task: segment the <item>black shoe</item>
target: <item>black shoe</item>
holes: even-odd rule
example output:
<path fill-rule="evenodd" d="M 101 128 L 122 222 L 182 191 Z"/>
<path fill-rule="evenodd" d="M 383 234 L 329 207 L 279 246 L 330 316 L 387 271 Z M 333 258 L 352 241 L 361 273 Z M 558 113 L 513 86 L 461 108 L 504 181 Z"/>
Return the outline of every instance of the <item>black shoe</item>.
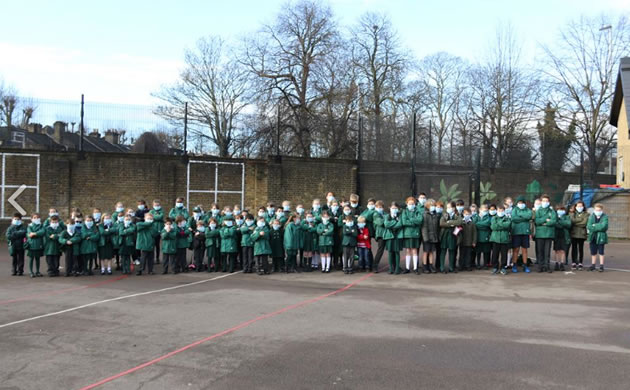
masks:
<path fill-rule="evenodd" d="M 437 269 L 433 266 L 435 265 L 430 265 L 429 268 L 430 272 L 433 273 L 437 273 Z"/>
<path fill-rule="evenodd" d="M 604 272 L 604 266 L 602 265 L 601 267 L 600 265 L 599 272 Z"/>
<path fill-rule="evenodd" d="M 43 273 L 42 275 L 38 270 L 35 275 L 37 276 L 35 277 L 43 277 Z"/>
<path fill-rule="evenodd" d="M 554 269 L 555 271 L 559 271 L 560 269 L 559 263 L 556 262 L 555 265 Z"/>
<path fill-rule="evenodd" d="M 136 276 L 141 276 L 142 275 L 142 271 L 137 271 L 136 274 Z"/>
<path fill-rule="evenodd" d="M 103 275 L 105 275 L 105 270 L 101 270 L 100 274 Z"/>
<path fill-rule="evenodd" d="M 30 273 L 30 277 L 33 278 L 35 278 L 35 274 L 34 273 Z"/>
<path fill-rule="evenodd" d="M 560 271 L 565 271 L 565 267 L 564 264 L 561 264 L 560 267 Z"/>
<path fill-rule="evenodd" d="M 548 273 L 552 273 L 553 272 L 551 268 L 548 268 L 547 271 Z"/>
<path fill-rule="evenodd" d="M 166 269 L 162 271 L 162 275 L 168 274 L 168 269 L 167 271 Z"/>
<path fill-rule="evenodd" d="M 14 271 L 10 274 L 13 276 L 17 276 L 17 273 L 18 272 Z"/>
<path fill-rule="evenodd" d="M 420 273 L 419 269 L 415 269 L 414 272 L 416 275 L 420 275 Z"/>
<path fill-rule="evenodd" d="M 405 269 L 403 272 L 403 274 L 409 274 L 410 272 L 410 270 L 409 269 Z"/>
<path fill-rule="evenodd" d="M 591 265 L 588 269 L 588 271 L 594 271 L 596 270 L 596 266 L 595 265 Z"/>

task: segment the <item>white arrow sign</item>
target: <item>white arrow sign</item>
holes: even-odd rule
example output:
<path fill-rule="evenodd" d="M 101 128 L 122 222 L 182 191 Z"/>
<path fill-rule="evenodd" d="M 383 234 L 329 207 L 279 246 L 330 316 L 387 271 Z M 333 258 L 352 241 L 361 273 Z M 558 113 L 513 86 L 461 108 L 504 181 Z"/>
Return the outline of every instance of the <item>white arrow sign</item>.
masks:
<path fill-rule="evenodd" d="M 26 213 L 26 212 L 15 200 L 26 188 L 27 186 L 23 184 L 17 189 L 15 193 L 14 193 L 8 198 L 8 202 L 19 212 L 23 215 L 27 214 Z"/>

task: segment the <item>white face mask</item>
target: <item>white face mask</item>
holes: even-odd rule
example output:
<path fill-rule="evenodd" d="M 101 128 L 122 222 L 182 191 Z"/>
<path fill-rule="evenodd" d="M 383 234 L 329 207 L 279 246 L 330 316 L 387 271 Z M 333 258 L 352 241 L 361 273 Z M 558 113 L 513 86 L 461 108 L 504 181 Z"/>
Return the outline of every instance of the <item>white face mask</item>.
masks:
<path fill-rule="evenodd" d="M 368 210 L 373 210 L 375 209 L 375 205 L 373 204 L 368 204 L 367 206 Z"/>
<path fill-rule="evenodd" d="M 56 229 L 58 228 L 59 224 L 55 222 L 51 222 L 50 225 L 51 228 Z"/>
<path fill-rule="evenodd" d="M 39 225 L 41 222 L 41 220 L 37 218 L 33 218 L 31 222 L 35 225 Z"/>
<path fill-rule="evenodd" d="M 581 206 L 577 206 L 576 209 L 576 211 L 580 213 L 583 212 L 584 208 Z"/>
<path fill-rule="evenodd" d="M 265 222 L 263 221 L 258 221 L 257 224 L 257 226 L 261 228 L 265 226 Z"/>

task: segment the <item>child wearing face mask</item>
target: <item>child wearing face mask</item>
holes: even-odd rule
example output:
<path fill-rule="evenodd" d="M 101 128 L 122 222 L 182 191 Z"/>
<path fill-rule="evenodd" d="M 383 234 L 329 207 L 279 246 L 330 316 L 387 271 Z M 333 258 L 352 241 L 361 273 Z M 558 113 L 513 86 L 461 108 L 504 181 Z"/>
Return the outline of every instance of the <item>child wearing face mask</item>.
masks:
<path fill-rule="evenodd" d="M 546 271 L 550 273 L 552 272 L 550 265 L 550 257 L 553 240 L 555 236 L 555 229 L 557 221 L 557 214 L 550 205 L 550 197 L 544 194 L 541 198 L 541 207 L 535 212 L 536 236 L 536 256 L 538 260 L 538 272 L 542 272 Z"/>
<path fill-rule="evenodd" d="M 188 210 L 184 207 L 184 199 L 180 197 L 179 196 L 176 200 L 175 205 L 169 212 L 169 217 L 173 220 L 177 221 L 176 220 L 178 216 L 182 216 L 186 222 L 190 217 Z"/>
<path fill-rule="evenodd" d="M 536 225 L 535 221 L 536 215 L 537 210 L 540 209 L 541 205 L 541 200 L 542 199 L 538 198 L 534 200 L 534 204 L 532 210 L 532 217 L 530 225 L 531 237 L 534 243 L 535 249 L 535 253 L 538 254 L 537 243 L 535 239 L 536 237 Z M 535 264 L 538 265 L 538 258 L 536 255 Z"/>
<path fill-rule="evenodd" d="M 132 255 L 135 251 L 136 246 L 135 242 L 136 228 L 134 224 L 132 215 L 128 214 L 123 217 L 123 221 L 118 226 L 119 230 L 118 232 L 120 245 L 119 252 L 121 259 L 122 274 L 129 275 L 131 272 L 131 259 Z"/>
<path fill-rule="evenodd" d="M 323 211 L 321 215 L 321 223 L 317 225 L 318 245 L 319 251 L 321 258 L 321 269 L 322 273 L 329 273 L 331 264 L 333 246 L 334 242 L 334 234 L 335 232 L 334 225 L 330 220 L 330 216 L 328 211 Z"/>
<path fill-rule="evenodd" d="M 376 239 L 377 245 L 376 255 L 374 257 L 372 268 L 375 273 L 379 273 L 379 265 L 385 250 L 385 242 L 383 238 L 383 235 L 385 231 L 384 222 L 384 205 L 383 201 L 379 200 L 375 202 L 375 206 L 374 213 L 372 214 L 374 229 L 374 238 Z"/>
<path fill-rule="evenodd" d="M 83 270 L 79 270 L 78 265 L 78 258 L 80 255 L 80 248 L 81 236 L 75 232 L 75 221 L 71 219 L 68 219 L 65 224 L 66 228 L 61 232 L 59 233 L 58 240 L 64 253 L 65 261 L 65 276 L 68 277 L 73 276 L 79 276 Z"/>
<path fill-rule="evenodd" d="M 412 260 L 415 274 L 419 274 L 418 265 L 418 248 L 420 244 L 421 229 L 424 217 L 420 210 L 416 207 L 416 201 L 414 197 L 408 197 L 406 200 L 406 208 L 402 211 L 401 220 L 403 236 L 403 247 L 405 251 L 405 256 L 406 268 L 403 273 L 410 273 Z"/>
<path fill-rule="evenodd" d="M 330 218 L 329 222 L 333 225 L 334 230 L 333 235 L 332 262 L 331 267 L 338 269 L 342 269 L 342 248 L 341 244 L 342 238 L 342 228 L 339 223 L 339 219 L 342 218 L 342 212 L 340 208 L 339 204 L 337 200 L 333 200 L 327 211 Z"/>
<path fill-rule="evenodd" d="M 555 262 L 554 271 L 565 271 L 565 265 L 568 248 L 570 244 L 570 235 L 571 221 L 566 212 L 566 208 L 562 205 L 556 206 L 557 221 L 555 229 L 555 235 L 553 243 Z"/>
<path fill-rule="evenodd" d="M 241 238 L 241 257 L 242 261 L 243 273 L 253 273 L 254 257 L 254 243 L 253 239 L 252 234 L 256 228 L 255 220 L 252 215 L 247 215 L 245 219 L 245 223 L 238 228 L 240 232 Z M 264 215 L 257 218 L 265 218 Z"/>
<path fill-rule="evenodd" d="M 313 267 L 314 243 L 317 238 L 317 225 L 316 221 L 312 212 L 308 212 L 302 222 L 303 237 L 303 241 L 304 271 L 311 272 Z"/>
<path fill-rule="evenodd" d="M 272 272 L 275 273 L 285 269 L 284 259 L 283 236 L 283 232 L 282 227 L 286 222 L 287 218 L 285 218 L 283 213 L 284 224 L 279 218 L 273 220 L 271 224 L 271 228 L 269 234 L 269 241 L 271 249 L 272 265 Z"/>
<path fill-rule="evenodd" d="M 124 224 L 124 213 L 112 213 L 113 228 L 115 234 L 113 238 L 113 252 L 116 263 L 116 269 L 117 271 L 121 270 L 120 261 L 120 253 L 121 243 L 122 239 L 119 234 L 121 226 Z M 113 215 L 116 214 L 116 216 Z"/>
<path fill-rule="evenodd" d="M 193 251 L 193 259 L 194 269 L 198 272 L 203 272 L 204 261 L 206 234 L 206 227 L 204 222 L 202 218 L 198 219 L 196 222 L 196 227 L 193 233 L 193 241 L 192 245 Z"/>
<path fill-rule="evenodd" d="M 177 259 L 176 255 L 177 253 L 177 229 L 173 225 L 173 221 L 168 217 L 167 217 L 160 233 L 161 250 L 163 255 L 163 267 L 162 274 L 168 274 L 169 267 L 175 271 Z"/>
<path fill-rule="evenodd" d="M 477 231 L 476 224 L 474 223 L 470 209 L 464 209 L 462 214 L 463 218 L 463 222 L 461 236 L 461 240 L 459 248 L 460 260 L 460 270 L 472 271 L 473 266 L 472 262 L 473 256 L 474 258 L 473 250 L 477 242 Z"/>
<path fill-rule="evenodd" d="M 64 230 L 60 225 L 58 216 L 51 216 L 48 224 L 45 228 L 44 243 L 44 256 L 45 254 L 48 268 L 47 272 L 49 277 L 54 277 L 59 276 L 59 259 L 61 251 L 59 240 L 59 236 Z"/>
<path fill-rule="evenodd" d="M 93 208 L 92 216 L 94 221 L 94 224 L 98 230 L 100 224 L 102 223 L 101 219 L 102 215 L 100 208 Z M 94 260 L 94 265 L 93 270 L 98 270 L 100 267 L 101 261 L 100 252 L 97 247 L 97 252 L 96 256 Z"/>
<path fill-rule="evenodd" d="M 118 233 L 109 213 L 103 215 L 102 223 L 98 225 L 99 233 L 98 253 L 101 260 L 101 275 L 106 275 L 104 274 L 112 275 L 111 263 L 114 255 L 114 243 L 117 239 L 117 235 Z"/>
<path fill-rule="evenodd" d="M 268 257 L 271 253 L 271 248 L 269 242 L 270 235 L 266 217 L 259 217 L 256 223 L 256 227 L 252 233 L 252 240 L 254 243 L 254 254 L 256 262 L 256 266 L 258 275 L 269 274 L 269 268 Z"/>
<path fill-rule="evenodd" d="M 206 253 L 208 264 L 208 272 L 219 272 L 220 268 L 221 261 L 220 256 L 220 234 L 219 225 L 216 219 L 211 217 L 207 221 L 207 226 L 205 235 L 206 237 L 205 243 L 206 249 Z"/>
<path fill-rule="evenodd" d="M 439 226 L 440 216 L 436 211 L 436 202 L 432 199 L 430 199 L 425 202 L 424 214 L 421 231 L 423 252 L 423 272 L 428 273 L 436 273 L 437 271 L 435 267 L 436 259 L 436 250 L 439 243 Z"/>
<path fill-rule="evenodd" d="M 490 242 L 492 242 L 492 254 L 493 274 L 497 274 L 499 272 L 503 275 L 507 275 L 507 270 L 508 252 L 510 244 L 511 219 L 506 215 L 504 206 L 498 206 L 496 210 L 496 215 L 492 218 L 491 227 L 492 232 L 490 238 Z"/>
<path fill-rule="evenodd" d="M 235 265 L 238 247 L 237 246 L 237 230 L 233 218 L 223 218 L 223 225 L 220 230 L 221 246 L 221 252 L 223 267 L 222 272 L 228 272 L 233 273 L 235 269 Z"/>
<path fill-rule="evenodd" d="M 266 212 L 264 216 L 265 222 L 268 226 L 271 222 L 275 217 L 275 213 L 276 209 L 274 203 L 272 202 L 267 202 L 266 207 Z"/>
<path fill-rule="evenodd" d="M 441 249 L 440 258 L 440 269 L 442 273 L 446 274 L 449 272 L 453 272 L 457 273 L 457 269 L 455 263 L 455 249 L 461 240 L 461 227 L 463 222 L 461 217 L 457 212 L 456 206 L 455 202 L 449 202 L 446 206 L 446 212 L 441 215 L 440 222 L 440 245 Z M 445 260 L 448 253 L 448 264 Z"/>
<path fill-rule="evenodd" d="M 148 269 L 148 274 L 153 276 L 153 260 L 155 241 L 155 237 L 160 233 L 156 231 L 154 223 L 153 215 L 146 213 L 143 220 L 138 220 L 136 223 L 137 236 L 136 241 L 136 250 L 140 252 L 140 262 L 139 266 L 136 270 L 136 275 L 140 276 L 145 269 Z"/>
<path fill-rule="evenodd" d="M 488 206 L 484 204 L 479 207 L 479 214 L 475 223 L 477 231 L 477 245 L 475 249 L 477 258 L 476 263 L 478 271 L 484 267 L 490 267 L 491 263 L 491 245 L 490 241 L 491 231 L 491 217 L 489 214 Z"/>
<path fill-rule="evenodd" d="M 302 227 L 301 219 L 299 214 L 295 213 L 289 217 L 284 227 L 283 245 L 287 258 L 285 271 L 288 273 L 292 273 L 296 272 L 297 260 L 297 256 L 302 244 L 300 239 Z"/>
<path fill-rule="evenodd" d="M 314 199 L 313 202 L 312 214 L 315 221 L 315 230 L 312 235 L 313 239 L 312 257 L 311 262 L 311 266 L 312 270 L 317 270 L 321 261 L 321 255 L 319 249 L 319 237 L 316 230 L 318 225 L 321 223 L 321 217 L 322 211 L 321 203 L 320 199 Z"/>
<path fill-rule="evenodd" d="M 174 229 L 176 230 L 176 265 L 173 269 L 174 273 L 186 272 L 187 268 L 187 251 L 191 244 L 192 240 L 192 234 L 188 227 L 186 218 L 181 214 L 176 217 Z"/>
<path fill-rule="evenodd" d="M 357 244 L 358 229 L 355 225 L 354 216 L 352 215 L 347 215 L 344 217 L 343 236 L 342 242 L 343 250 L 343 259 L 344 265 L 343 270 L 345 274 L 353 274 L 353 266 L 355 249 Z"/>
<path fill-rule="evenodd" d="M 153 200 L 153 204 L 152 209 L 148 212 L 153 216 L 155 227 L 156 232 L 162 232 L 164 225 L 164 212 L 162 209 L 160 200 Z M 155 264 L 160 264 L 161 240 L 161 234 L 158 234 L 155 239 L 155 247 L 154 252 Z"/>
<path fill-rule="evenodd" d="M 386 249 L 388 250 L 389 270 L 389 274 L 400 274 L 400 251 L 402 248 L 403 233 L 402 228 L 402 224 L 399 212 L 400 209 L 398 203 L 392 202 L 389 212 L 384 218 L 384 226 L 385 230 L 383 237 L 386 243 Z"/>
<path fill-rule="evenodd" d="M 358 216 L 362 213 L 363 209 L 362 208 L 359 204 L 359 195 L 355 194 L 351 194 L 349 198 L 350 202 L 350 206 L 352 211 L 352 215 L 357 216 Z"/>
<path fill-rule="evenodd" d="M 373 269 L 371 254 L 371 237 L 369 227 L 368 229 L 367 225 L 366 217 L 360 216 L 357 220 L 358 235 L 357 238 L 357 246 L 359 257 L 359 267 L 362 272 L 366 272 L 366 268 L 371 273 Z"/>
<path fill-rule="evenodd" d="M 44 240 L 45 230 L 41 222 L 40 215 L 36 213 L 32 215 L 31 222 L 28 226 L 27 231 L 27 239 L 26 244 L 27 250 L 27 254 L 29 258 L 29 266 L 31 278 L 44 276 L 40 272 L 40 259 L 43 253 L 44 245 Z M 35 262 L 36 267 L 34 272 L 33 266 Z"/>
<path fill-rule="evenodd" d="M 24 268 L 24 253 L 25 255 L 24 246 L 28 229 L 24 226 L 21 213 L 15 212 L 14 214 L 10 225 L 6 232 L 6 236 L 8 245 L 9 253 L 12 258 L 12 276 L 22 276 Z"/>
<path fill-rule="evenodd" d="M 513 208 L 511 212 L 511 217 L 512 223 L 511 227 L 512 241 L 512 257 L 513 261 L 512 268 L 512 273 L 518 273 L 517 262 L 520 251 L 522 259 L 523 271 L 528 274 L 530 270 L 527 264 L 528 256 L 527 252 L 530 245 L 529 240 L 529 236 L 531 232 L 530 227 L 530 222 L 532 218 L 532 211 L 527 208 L 524 197 L 521 196 L 517 198 L 517 207 Z M 511 198 L 507 198 L 510 200 L 505 203 L 512 201 Z M 506 209 L 506 216 L 508 212 Z"/>
<path fill-rule="evenodd" d="M 49 211 L 48 217 L 44 222 L 44 227 L 48 227 L 50 223 L 52 217 L 57 216 L 58 218 L 58 222 L 62 229 L 66 229 L 65 223 L 59 218 L 59 214 L 56 208 L 50 208 Z"/>
<path fill-rule="evenodd" d="M 599 254 L 599 263 L 600 265 L 599 272 L 604 272 L 604 256 L 605 246 L 608 242 L 608 237 L 607 233 L 608 227 L 608 217 L 604 212 L 604 206 L 598 202 L 594 206 L 594 211 L 590 216 L 587 223 L 587 232 L 588 234 L 587 239 L 589 243 L 591 255 L 591 265 L 588 271 L 595 271 L 598 256 Z"/>
<path fill-rule="evenodd" d="M 570 212 L 571 228 L 570 234 L 571 240 L 571 248 L 572 270 L 583 270 L 584 247 L 584 243 L 587 237 L 587 233 L 586 228 L 589 216 L 587 211 L 586 211 L 584 202 L 580 200 L 575 205 Z"/>
<path fill-rule="evenodd" d="M 92 269 L 97 257 L 98 245 L 100 237 L 99 231 L 94 221 L 93 216 L 86 216 L 84 224 L 81 227 L 81 255 L 83 262 L 84 275 L 93 275 Z"/>

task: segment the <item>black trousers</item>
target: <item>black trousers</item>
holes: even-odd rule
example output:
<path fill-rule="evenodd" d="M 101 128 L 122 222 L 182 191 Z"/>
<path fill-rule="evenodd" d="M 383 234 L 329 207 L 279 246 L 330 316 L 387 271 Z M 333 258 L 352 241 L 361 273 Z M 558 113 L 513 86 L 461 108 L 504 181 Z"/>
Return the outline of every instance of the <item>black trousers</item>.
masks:
<path fill-rule="evenodd" d="M 67 276 L 71 275 L 75 270 L 76 272 L 77 262 L 77 256 L 74 255 L 73 247 L 72 246 L 65 248 L 65 273 Z"/>
<path fill-rule="evenodd" d="M 221 253 L 223 265 L 222 270 L 224 272 L 230 272 L 230 273 L 234 272 L 237 254 L 236 252 L 232 253 Z"/>
<path fill-rule="evenodd" d="M 583 264 L 584 252 L 584 245 L 585 239 L 575 238 L 571 238 L 571 253 L 572 263 L 579 264 Z"/>
<path fill-rule="evenodd" d="M 169 265 L 172 271 L 176 270 L 177 256 L 176 254 L 168 254 L 164 253 L 163 256 L 163 273 L 168 273 Z"/>
<path fill-rule="evenodd" d="M 88 253 L 90 254 L 85 254 L 81 255 L 82 262 L 83 264 L 83 268 L 84 272 L 89 273 L 91 273 L 92 267 L 96 262 L 97 254 L 95 253 Z"/>
<path fill-rule="evenodd" d="M 536 238 L 536 255 L 538 262 L 538 269 L 549 269 L 550 257 L 553 239 L 549 238 Z"/>
<path fill-rule="evenodd" d="M 492 243 L 492 264 L 494 268 L 501 269 L 505 267 L 507 263 L 509 244 Z M 499 256 L 500 258 L 500 264 L 499 261 Z"/>
<path fill-rule="evenodd" d="M 145 268 L 147 268 L 149 273 L 153 272 L 154 259 L 153 258 L 154 253 L 152 249 L 151 251 L 141 251 L 140 257 L 140 261 L 141 263 L 139 267 L 140 269 L 136 271 L 144 270 Z"/>
<path fill-rule="evenodd" d="M 12 272 L 22 274 L 24 271 L 25 252 L 24 250 L 20 250 L 15 252 L 12 256 Z"/>
<path fill-rule="evenodd" d="M 380 262 L 383 256 L 385 249 L 385 242 L 382 238 L 378 238 L 379 239 L 376 239 L 377 243 L 377 247 L 376 254 L 374 257 L 374 261 L 372 262 L 373 266 L 373 269 L 378 271 L 379 265 Z"/>
<path fill-rule="evenodd" d="M 48 275 L 58 275 L 59 271 L 59 256 L 57 255 L 46 255 L 46 260 L 48 268 Z"/>
<path fill-rule="evenodd" d="M 193 256 L 194 262 L 196 269 L 197 272 L 201 272 L 203 269 L 203 263 L 205 251 L 205 247 L 197 247 L 199 248 L 195 248 L 193 252 Z"/>
<path fill-rule="evenodd" d="M 244 246 L 241 250 L 242 267 L 244 272 L 251 272 L 253 267 L 253 247 L 249 246 Z"/>
<path fill-rule="evenodd" d="M 177 266 L 173 267 L 173 271 L 177 273 L 179 272 L 183 272 L 187 265 L 186 262 L 186 254 L 187 248 L 177 248 L 176 257 L 176 265 Z"/>
<path fill-rule="evenodd" d="M 473 248 L 469 246 L 460 246 L 459 255 L 459 265 L 461 270 L 466 270 L 471 269 L 473 260 Z"/>
<path fill-rule="evenodd" d="M 268 255 L 258 255 L 260 256 L 256 256 L 256 260 L 257 268 L 259 274 L 265 273 L 265 274 L 269 273 L 269 270 Z"/>
<path fill-rule="evenodd" d="M 156 265 L 157 264 L 159 264 L 160 256 L 161 244 L 160 246 L 161 241 L 161 237 L 158 235 L 155 239 L 154 256 Z"/>
<path fill-rule="evenodd" d="M 273 263 L 273 271 L 276 272 L 280 272 L 283 268 L 284 270 L 285 266 L 284 257 L 273 257 L 272 261 Z"/>

